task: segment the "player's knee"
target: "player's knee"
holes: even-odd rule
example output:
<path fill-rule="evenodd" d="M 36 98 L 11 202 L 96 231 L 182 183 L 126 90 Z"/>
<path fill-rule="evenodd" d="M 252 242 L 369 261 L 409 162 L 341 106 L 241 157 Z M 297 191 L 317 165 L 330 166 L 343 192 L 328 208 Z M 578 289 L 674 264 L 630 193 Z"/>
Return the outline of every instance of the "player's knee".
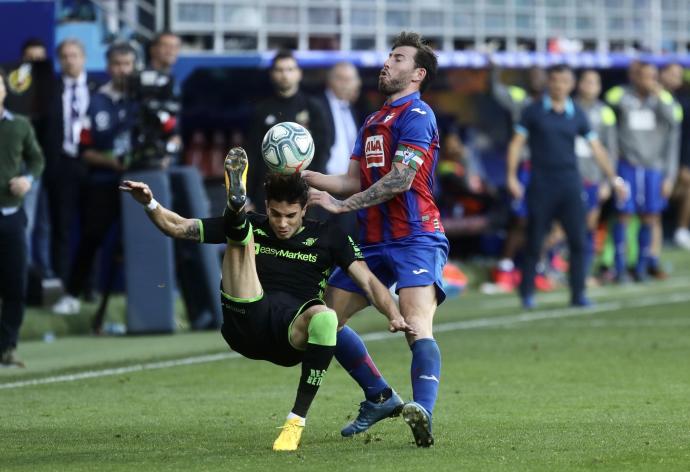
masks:
<path fill-rule="evenodd" d="M 314 344 L 326 346 L 335 346 L 338 326 L 338 319 L 336 313 L 331 310 L 324 310 L 313 315 L 310 320 L 308 328 L 308 342 Z"/>

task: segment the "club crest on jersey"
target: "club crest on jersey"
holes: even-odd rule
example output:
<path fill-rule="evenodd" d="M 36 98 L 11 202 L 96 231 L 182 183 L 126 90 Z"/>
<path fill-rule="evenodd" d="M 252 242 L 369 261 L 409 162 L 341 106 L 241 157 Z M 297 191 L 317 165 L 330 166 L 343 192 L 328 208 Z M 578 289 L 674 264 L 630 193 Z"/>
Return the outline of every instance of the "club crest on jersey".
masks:
<path fill-rule="evenodd" d="M 375 135 L 367 138 L 365 145 L 365 156 L 368 169 L 369 167 L 383 167 L 385 164 L 384 144 L 383 135 Z"/>

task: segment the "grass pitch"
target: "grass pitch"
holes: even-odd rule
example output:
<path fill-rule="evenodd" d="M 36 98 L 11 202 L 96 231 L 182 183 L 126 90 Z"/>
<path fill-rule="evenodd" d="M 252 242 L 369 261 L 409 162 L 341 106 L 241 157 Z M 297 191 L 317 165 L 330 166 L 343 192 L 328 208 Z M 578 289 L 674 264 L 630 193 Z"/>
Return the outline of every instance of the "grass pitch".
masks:
<path fill-rule="evenodd" d="M 310 413 L 299 452 L 275 454 L 270 448 L 293 401 L 299 372 L 229 355 L 218 333 L 180 334 L 174 336 L 107 338 L 59 338 L 54 343 L 24 342 L 19 349 L 29 368 L 0 371 L 0 470 L 291 470 L 370 470 L 374 471 L 441 470 L 559 470 L 686 471 L 690 469 L 690 258 L 677 253 L 675 277 L 663 282 L 596 289 L 590 293 L 597 302 L 595 309 L 578 310 L 565 307 L 567 293 L 559 292 L 539 297 L 540 307 L 533 312 L 521 312 L 516 297 L 469 294 L 442 305 L 437 318 L 437 338 L 443 354 L 442 384 L 434 419 L 435 447 L 426 451 L 415 447 L 408 427 L 399 418 L 384 421 L 355 439 L 341 439 L 339 429 L 356 413 L 361 394 L 356 385 L 334 361 Z M 404 398 L 409 398 L 409 351 L 401 337 L 381 332 L 386 326 L 381 316 L 367 311 L 354 320 L 353 327 L 367 334 L 369 350 L 385 376 Z M 195 365 L 180 365 L 170 360 L 198 361 Z M 217 358 L 200 356 L 226 352 Z"/>

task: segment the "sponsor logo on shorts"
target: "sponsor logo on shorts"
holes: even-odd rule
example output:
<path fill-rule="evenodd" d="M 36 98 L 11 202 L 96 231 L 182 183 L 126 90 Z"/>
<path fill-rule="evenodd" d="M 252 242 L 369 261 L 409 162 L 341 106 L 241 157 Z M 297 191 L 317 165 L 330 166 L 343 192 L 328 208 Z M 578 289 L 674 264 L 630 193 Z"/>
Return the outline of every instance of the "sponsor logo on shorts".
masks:
<path fill-rule="evenodd" d="M 421 275 L 422 273 L 426 273 L 430 272 L 428 270 L 423 268 L 418 268 L 420 269 L 412 270 L 413 274 L 417 275 Z"/>
<path fill-rule="evenodd" d="M 246 309 L 238 307 L 233 304 L 229 303 L 224 303 L 224 307 L 229 310 L 243 315 L 246 314 Z"/>

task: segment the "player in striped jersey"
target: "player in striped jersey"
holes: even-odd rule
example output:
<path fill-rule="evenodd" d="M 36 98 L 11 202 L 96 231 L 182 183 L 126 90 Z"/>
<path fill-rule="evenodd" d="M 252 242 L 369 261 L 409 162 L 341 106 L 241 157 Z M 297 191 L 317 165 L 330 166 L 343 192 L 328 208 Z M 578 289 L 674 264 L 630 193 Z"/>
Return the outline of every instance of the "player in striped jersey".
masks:
<path fill-rule="evenodd" d="M 432 109 L 419 97 L 436 75 L 437 60 L 433 51 L 418 34 L 402 32 L 395 40 L 390 54 L 379 76 L 379 89 L 387 98 L 383 107 L 368 117 L 360 131 L 352 154 L 348 175 L 332 176 L 307 171 L 302 174 L 313 188 L 309 201 L 337 214 L 357 210 L 362 250 L 369 267 L 387 285 L 397 284 L 402 315 L 416 333 L 406 337 L 412 352 L 411 378 L 414 401 L 402 406 L 403 418 L 410 425 L 418 447 L 432 446 L 431 419 L 439 385 L 441 361 L 439 349 L 433 337 L 432 322 L 436 307 L 446 298 L 441 286 L 441 272 L 447 258 L 448 245 L 433 196 L 434 173 L 438 157 L 439 141 L 436 120 Z M 391 390 L 376 369 L 363 344 L 346 327 L 339 331 L 336 358 L 362 386 L 366 397 L 357 418 L 343 429 L 342 434 L 348 436 L 362 432 L 381 419 L 396 413 L 402 405 L 396 402 Z M 327 305 L 336 310 L 342 327 L 353 314 L 370 304 L 344 272 L 337 271 L 331 276 L 326 296 Z M 336 199 L 332 194 L 348 197 L 343 200 Z"/>

